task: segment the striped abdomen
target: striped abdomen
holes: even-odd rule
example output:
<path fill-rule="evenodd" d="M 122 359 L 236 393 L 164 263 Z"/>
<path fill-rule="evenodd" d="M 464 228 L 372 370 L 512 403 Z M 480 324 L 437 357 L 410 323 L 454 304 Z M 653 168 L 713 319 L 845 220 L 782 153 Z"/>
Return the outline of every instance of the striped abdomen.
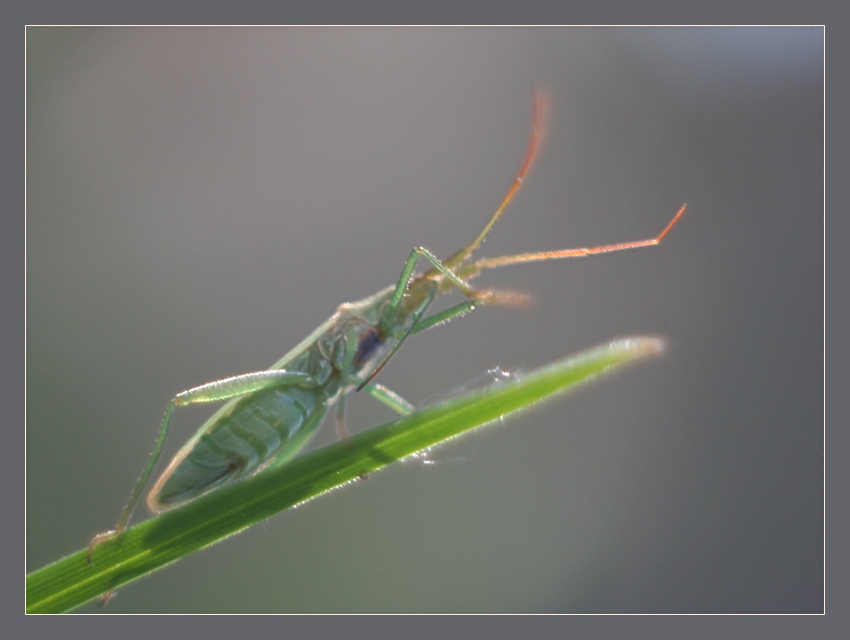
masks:
<path fill-rule="evenodd" d="M 189 441 L 173 460 L 149 495 L 148 506 L 154 512 L 164 511 L 237 479 L 251 475 L 273 460 L 285 446 L 284 456 L 288 458 L 296 454 L 315 433 L 326 413 L 328 399 L 321 388 L 288 386 L 283 388 L 265 390 L 228 403 Z"/>

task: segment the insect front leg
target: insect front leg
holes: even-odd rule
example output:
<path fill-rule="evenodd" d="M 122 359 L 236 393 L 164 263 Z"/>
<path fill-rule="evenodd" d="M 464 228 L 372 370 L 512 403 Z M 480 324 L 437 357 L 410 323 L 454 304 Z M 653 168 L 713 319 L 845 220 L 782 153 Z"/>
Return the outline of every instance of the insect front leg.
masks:
<path fill-rule="evenodd" d="M 176 407 L 225 400 L 275 387 L 309 384 L 312 379 L 308 374 L 301 372 L 292 372 L 280 369 L 276 369 L 244 374 L 212 382 L 186 390 L 176 395 L 168 405 L 154 448 L 145 467 L 134 488 L 127 504 L 121 514 L 115 528 L 95 535 L 88 546 L 88 562 L 92 564 L 93 553 L 98 544 L 121 533 L 127 526 L 146 484 L 158 461 L 166 440 L 172 416 Z"/>
<path fill-rule="evenodd" d="M 419 257 L 425 259 L 432 264 L 432 269 L 424 276 L 441 279 L 441 292 L 454 287 L 469 300 L 458 307 L 465 306 L 467 311 L 471 310 L 476 303 L 512 306 L 524 306 L 528 304 L 529 298 L 528 294 L 514 291 L 487 289 L 482 290 L 473 288 L 465 278 L 471 278 L 477 276 L 481 270 L 477 265 L 466 265 L 454 269 L 423 247 L 418 247 L 413 249 L 402 273 L 402 277 L 397 284 L 391 304 L 390 309 L 395 311 L 400 303 L 405 291 L 410 285 L 412 278 L 411 274 Z M 456 315 L 464 313 L 460 311 Z"/>
<path fill-rule="evenodd" d="M 393 317 L 400 304 L 404 295 L 411 283 L 416 265 L 419 259 L 423 258 L 430 262 L 435 276 L 438 272 L 452 285 L 469 299 L 486 299 L 491 292 L 478 291 L 471 286 L 429 250 L 423 247 L 415 247 L 411 252 L 407 260 L 394 290 L 388 310 L 388 317 Z"/>
<path fill-rule="evenodd" d="M 381 329 L 384 334 L 396 333 L 399 308 L 406 292 L 418 283 L 431 280 L 438 283 L 438 294 L 454 285 L 466 297 L 467 301 L 423 320 L 422 316 L 433 297 L 427 295 L 423 297 L 422 307 L 412 316 L 412 321 L 404 332 L 397 339 L 392 347 L 367 377 L 358 384 L 357 390 L 362 390 L 395 354 L 409 335 L 441 323 L 470 311 L 478 304 L 495 304 L 511 306 L 526 306 L 529 302 L 529 297 L 526 293 L 503 290 L 477 290 L 472 287 L 445 263 L 424 247 L 416 247 L 411 252 L 393 291 L 393 295 L 381 319 Z M 413 273 L 417 262 L 420 257 L 427 259 L 433 266 L 432 270 L 414 280 Z M 473 277 L 481 270 L 474 267 Z"/>

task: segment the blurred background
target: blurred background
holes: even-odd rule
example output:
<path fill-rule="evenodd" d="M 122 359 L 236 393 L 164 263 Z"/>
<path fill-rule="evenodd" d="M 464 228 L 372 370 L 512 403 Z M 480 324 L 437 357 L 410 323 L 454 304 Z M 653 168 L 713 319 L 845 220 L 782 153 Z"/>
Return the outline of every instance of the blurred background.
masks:
<path fill-rule="evenodd" d="M 667 338 L 667 355 L 439 448 L 424 462 L 407 461 L 281 515 L 119 591 L 107 612 L 817 612 L 823 609 L 823 451 L 823 31 L 807 28 L 31 28 L 27 30 L 27 564 L 30 571 L 86 545 L 93 534 L 113 526 L 150 451 L 166 404 L 177 391 L 221 377 L 267 367 L 345 302 L 364 297 L 395 281 L 412 246 L 422 245 L 446 256 L 475 235 L 498 204 L 516 172 L 528 141 L 532 89 L 545 88 L 553 99 L 549 138 L 527 184 L 480 253 L 490 255 L 617 242 L 654 236 L 684 201 L 690 211 L 661 247 L 609 256 L 501 269 L 481 276 L 482 285 L 526 290 L 537 300 L 531 309 L 488 308 L 409 340 L 380 378 L 416 404 L 454 390 L 495 366 L 517 373 L 617 337 L 644 333 Z M 203 407 L 178 411 L 165 456 L 169 458 L 214 409 Z M 349 428 L 356 430 L 393 418 L 368 396 L 347 403 Z M 327 426 L 315 444 L 335 438 Z"/>

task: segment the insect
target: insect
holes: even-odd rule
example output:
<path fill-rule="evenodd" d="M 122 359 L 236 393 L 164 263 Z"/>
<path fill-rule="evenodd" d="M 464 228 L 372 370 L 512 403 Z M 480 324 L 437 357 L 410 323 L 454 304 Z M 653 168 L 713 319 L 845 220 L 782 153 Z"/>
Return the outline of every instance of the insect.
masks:
<path fill-rule="evenodd" d="M 182 448 L 155 483 L 145 502 L 153 513 L 169 510 L 262 470 L 285 464 L 307 444 L 321 425 L 330 407 L 335 404 L 337 429 L 344 434 L 344 410 L 347 393 L 362 389 L 402 415 L 412 413 L 414 406 L 394 392 L 373 380 L 409 336 L 470 312 L 478 306 L 491 304 L 517 306 L 527 303 L 527 295 L 511 291 L 473 288 L 468 282 L 485 270 L 515 264 L 593 255 L 658 245 L 685 212 L 684 204 L 655 238 L 593 247 L 516 254 L 491 258 L 472 259 L 474 254 L 520 188 L 538 154 L 544 135 L 550 102 L 542 93 L 534 94 L 532 129 L 526 153 L 515 179 L 492 217 L 472 241 L 442 261 L 422 246 L 412 250 L 396 283 L 365 299 L 340 305 L 334 314 L 269 369 L 217 380 L 176 394 L 167 407 L 154 449 L 114 529 L 96 535 L 89 546 L 89 562 L 98 543 L 125 530 L 163 450 L 174 410 L 179 406 L 226 401 Z M 452 290 L 460 291 L 465 300 L 431 316 L 425 313 L 437 297 Z M 417 274 L 414 270 L 421 259 L 429 263 L 425 271 Z"/>

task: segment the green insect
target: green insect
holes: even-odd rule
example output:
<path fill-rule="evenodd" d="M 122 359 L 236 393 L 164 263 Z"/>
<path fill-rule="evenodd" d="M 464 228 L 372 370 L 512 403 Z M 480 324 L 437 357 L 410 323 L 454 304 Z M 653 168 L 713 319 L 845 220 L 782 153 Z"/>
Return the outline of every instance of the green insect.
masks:
<path fill-rule="evenodd" d="M 414 406 L 373 379 L 409 336 L 469 312 L 480 305 L 494 304 L 518 306 L 528 302 L 525 293 L 473 288 L 468 282 L 486 269 L 516 264 L 607 253 L 659 244 L 685 212 L 684 204 L 656 238 L 594 247 L 519 254 L 473 260 L 474 253 L 518 191 L 538 152 L 543 139 L 549 103 L 543 93 L 534 95 L 533 127 L 523 164 L 503 200 L 476 238 L 443 261 L 421 246 L 412 250 L 396 283 L 363 300 L 342 304 L 335 313 L 299 344 L 267 370 L 230 377 L 195 387 L 177 394 L 168 405 L 155 447 L 114 529 L 96 535 L 89 546 L 89 561 L 98 543 L 125 530 L 161 454 L 175 407 L 227 400 L 177 454 L 151 489 L 145 504 L 154 513 L 166 511 L 267 468 L 283 465 L 303 449 L 320 427 L 330 407 L 336 402 L 336 424 L 344 435 L 344 404 L 347 393 L 362 389 L 402 415 L 412 413 Z M 442 311 L 426 317 L 426 311 L 437 297 L 455 288 L 466 299 Z M 423 273 L 414 273 L 420 258 L 430 264 Z"/>

